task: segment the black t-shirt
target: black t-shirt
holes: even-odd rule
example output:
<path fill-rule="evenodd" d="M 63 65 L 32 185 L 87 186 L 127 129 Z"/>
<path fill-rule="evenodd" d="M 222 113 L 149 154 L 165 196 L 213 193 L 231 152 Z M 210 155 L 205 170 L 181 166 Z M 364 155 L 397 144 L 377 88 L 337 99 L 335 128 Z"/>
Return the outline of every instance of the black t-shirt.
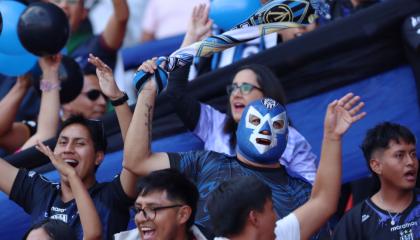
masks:
<path fill-rule="evenodd" d="M 20 170 L 13 185 L 10 195 L 10 199 L 14 201 L 24 209 L 31 216 L 33 224 L 46 218 L 57 219 L 61 220 L 69 224 L 75 231 L 79 239 L 83 238 L 82 229 L 77 209 L 76 203 L 74 199 L 66 203 L 62 202 L 60 195 L 61 191 L 60 184 L 50 182 L 41 175 L 33 171 Z M 92 198 L 102 223 L 103 231 L 103 235 L 108 239 L 112 239 L 113 234 L 126 230 L 129 219 L 129 209 L 135 200 L 129 198 L 123 191 L 119 177 L 118 175 L 111 182 L 97 183 L 88 190 L 89 193 Z"/>
<path fill-rule="evenodd" d="M 357 205 L 344 216 L 338 224 L 334 233 L 333 239 L 338 240 L 388 240 L 420 240 L 420 191 L 416 189 L 413 201 L 408 208 L 399 214 L 385 211 L 376 206 L 369 198 Z"/>

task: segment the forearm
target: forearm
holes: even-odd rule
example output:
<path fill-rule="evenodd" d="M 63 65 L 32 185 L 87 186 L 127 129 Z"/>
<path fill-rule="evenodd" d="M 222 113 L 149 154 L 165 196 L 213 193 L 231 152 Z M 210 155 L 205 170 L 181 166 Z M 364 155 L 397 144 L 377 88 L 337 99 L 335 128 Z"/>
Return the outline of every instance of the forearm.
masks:
<path fill-rule="evenodd" d="M 127 0 L 113 0 L 114 14 L 113 14 L 117 22 L 123 23 L 124 24 L 128 21 L 129 17 L 129 8 L 127 2 Z"/>
<path fill-rule="evenodd" d="M 60 89 L 58 87 L 51 89 L 42 91 L 40 109 L 38 116 L 37 130 L 35 134 L 22 146 L 22 150 L 31 147 L 35 145 L 37 141 L 44 141 L 54 137 L 58 128 L 59 121 L 60 99 L 59 93 Z M 46 81 L 50 81 L 50 84 L 59 84 L 58 75 L 46 78 L 45 82 Z"/>
<path fill-rule="evenodd" d="M 156 94 L 156 90 L 149 90 L 143 89 L 138 96 L 137 103 L 130 126 L 129 127 L 124 144 L 124 160 L 123 165 L 127 170 L 134 171 L 136 174 L 141 175 L 147 174 L 147 169 L 142 168 L 142 164 L 151 156 L 152 126 L 152 121 Z"/>
<path fill-rule="evenodd" d="M 167 90 L 167 95 L 171 98 L 171 102 L 177 114 L 189 130 L 193 131 L 198 123 L 200 115 L 200 103 L 189 95 L 186 90 L 188 82 L 189 65 L 176 70 L 171 73 Z"/>
<path fill-rule="evenodd" d="M 115 107 L 115 111 L 117 116 L 123 140 L 124 142 L 126 138 L 126 137 L 131 121 L 133 117 L 133 114 L 127 103 L 122 104 L 122 105 Z"/>
<path fill-rule="evenodd" d="M 96 210 L 94 203 L 85 187 L 80 179 L 75 172 L 74 174 L 69 175 L 68 178 L 71 189 L 76 202 L 77 207 L 79 214 L 83 232 L 84 240 L 102 239 L 102 227 L 101 223 L 100 218 Z"/>
<path fill-rule="evenodd" d="M 325 202 L 327 207 L 329 211 L 335 212 L 336 207 L 339 199 L 341 183 L 342 167 L 342 147 L 341 138 L 333 137 L 327 135 L 323 137 L 323 142 L 321 152 L 321 157 L 314 185 L 312 190 L 311 199 L 315 199 L 317 198 L 321 199 L 321 202 Z"/>
<path fill-rule="evenodd" d="M 12 127 L 12 125 L 15 120 L 17 112 L 22 101 L 27 91 L 27 87 L 23 86 L 17 82 L 7 94 L 0 102 L 0 115 L 2 116 L 0 119 L 0 136 L 6 134 Z"/>
<path fill-rule="evenodd" d="M 122 45 L 126 30 L 129 16 L 129 10 L 128 5 L 126 0 L 113 0 L 114 12 L 109 20 L 105 29 L 103 33 L 103 37 L 108 47 L 114 50 L 118 50 Z"/>

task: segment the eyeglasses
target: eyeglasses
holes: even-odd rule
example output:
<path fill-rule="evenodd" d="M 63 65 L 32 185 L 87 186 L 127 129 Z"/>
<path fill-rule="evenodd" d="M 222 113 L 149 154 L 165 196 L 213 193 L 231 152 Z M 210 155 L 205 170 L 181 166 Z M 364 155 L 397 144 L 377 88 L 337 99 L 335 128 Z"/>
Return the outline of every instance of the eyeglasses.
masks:
<path fill-rule="evenodd" d="M 145 219 L 153 221 L 156 217 L 156 212 L 160 211 L 161 210 L 173 208 L 178 207 L 184 206 L 181 204 L 176 204 L 178 205 L 163 206 L 151 208 L 147 207 L 143 208 L 135 207 L 133 208 L 136 214 L 142 212 Z"/>
<path fill-rule="evenodd" d="M 239 89 L 241 94 L 245 95 L 250 93 L 253 89 L 257 89 L 261 91 L 262 91 L 262 89 L 249 83 L 243 83 L 240 85 L 236 84 L 238 83 L 234 83 L 232 84 L 227 86 L 226 89 L 228 95 L 230 95 L 235 91 L 238 89 Z"/>
<path fill-rule="evenodd" d="M 92 101 L 95 101 L 102 95 L 106 101 L 107 99 L 106 95 L 103 94 L 100 90 L 94 89 L 92 90 L 91 90 L 85 93 L 88 98 Z"/>

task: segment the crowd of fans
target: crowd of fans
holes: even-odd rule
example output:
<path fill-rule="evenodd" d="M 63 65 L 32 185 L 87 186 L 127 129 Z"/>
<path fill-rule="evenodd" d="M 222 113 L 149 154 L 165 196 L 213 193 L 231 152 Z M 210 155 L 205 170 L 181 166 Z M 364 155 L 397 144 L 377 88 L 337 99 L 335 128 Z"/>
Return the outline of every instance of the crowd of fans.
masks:
<path fill-rule="evenodd" d="M 11 154 L 34 147 L 48 157 L 60 176 L 60 183 L 52 183 L 34 171 L 17 168 L 0 159 L 0 189 L 29 214 L 33 224 L 23 239 L 270 239 L 420 239 L 420 192 L 415 188 L 418 170 L 416 151 L 416 138 L 408 128 L 398 124 L 387 122 L 379 124 L 367 132 L 362 147 L 367 164 L 381 187 L 375 194 L 350 210 L 338 223 L 329 219 L 336 213 L 341 189 L 342 155 L 342 138 L 355 122 L 362 121 L 364 116 L 362 97 L 349 93 L 330 103 L 326 109 L 320 157 L 314 154 L 308 141 L 292 125 L 284 106 L 287 102 L 281 82 L 268 67 L 258 64 L 245 65 L 235 71 L 232 81 L 226 88 L 229 97 L 226 114 L 191 97 L 186 90 L 189 81 L 202 74 L 295 38 L 322 25 L 353 13 L 381 1 L 359 0 L 329 0 L 330 13 L 312 24 L 288 29 L 236 46 L 212 57 L 195 59 L 193 64 L 185 66 L 171 73 L 166 91 L 177 114 L 187 128 L 204 142 L 204 150 L 184 153 L 153 152 L 151 148 L 153 114 L 158 93 L 158 81 L 152 76 L 159 67 L 156 58 L 145 61 L 137 70 L 153 74 L 139 89 L 134 112 L 130 108 L 122 81 L 114 77 L 118 50 L 123 47 L 124 38 L 132 28 L 127 24 L 132 10 L 127 0 L 112 0 L 112 13 L 99 34 L 93 34 L 88 7 L 92 9 L 102 1 L 64 0 L 49 0 L 64 11 L 69 19 L 71 34 L 66 47 L 68 55 L 76 60 L 83 72 L 83 88 L 72 102 L 61 104 L 59 70 L 62 54 L 40 57 L 39 62 L 42 73 L 40 105 L 35 121 L 16 121 L 20 106 L 31 85 L 30 74 L 17 77 L 14 85 L 0 102 L 0 147 Z M 139 42 L 150 41 L 186 32 L 181 49 L 215 33 L 214 23 L 209 17 L 209 1 L 180 1 L 150 0 L 141 2 L 145 7 Z M 121 173 L 111 181 L 98 183 L 95 174 L 103 159 L 107 148 L 107 141 L 101 117 L 108 111 L 115 111 L 124 143 L 124 154 Z M 42 142 L 55 137 L 57 141 L 53 151 Z M 132 208 L 137 228 L 127 229 Z"/>

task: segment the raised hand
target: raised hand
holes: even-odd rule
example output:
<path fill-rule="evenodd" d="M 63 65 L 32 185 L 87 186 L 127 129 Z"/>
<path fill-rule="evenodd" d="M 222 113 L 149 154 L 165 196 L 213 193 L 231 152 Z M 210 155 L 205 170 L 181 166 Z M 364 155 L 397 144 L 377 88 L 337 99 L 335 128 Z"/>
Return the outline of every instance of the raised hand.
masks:
<path fill-rule="evenodd" d="M 89 54 L 88 62 L 96 66 L 96 73 L 99 80 L 100 87 L 102 92 L 109 98 L 112 100 L 116 100 L 124 95 L 119 89 L 115 81 L 113 74 L 112 69 L 104 63 L 101 59 L 97 57 L 92 54 Z"/>
<path fill-rule="evenodd" d="M 58 80 L 58 73 L 60 64 L 61 62 L 62 56 L 60 53 L 55 55 L 49 56 L 45 56 L 40 58 L 39 60 L 39 64 L 41 68 L 44 78 L 52 78 L 46 80 Z"/>
<path fill-rule="evenodd" d="M 199 40 L 210 35 L 213 22 L 208 16 L 209 14 L 209 5 L 203 4 L 199 4 L 193 8 L 193 11 L 189 25 L 189 31 L 191 28 L 191 33 Z"/>
<path fill-rule="evenodd" d="M 154 74 L 154 73 L 157 68 L 157 63 L 156 65 L 157 57 L 155 57 L 153 58 L 145 61 L 138 67 L 137 71 L 139 71 L 141 70 L 147 73 L 149 73 Z"/>
<path fill-rule="evenodd" d="M 158 67 L 157 65 L 158 59 L 155 57 L 153 58 L 143 62 L 139 67 L 137 70 L 138 71 L 143 71 L 144 73 L 155 74 L 156 71 Z M 148 90 L 155 90 L 155 92 L 157 88 L 156 84 L 156 81 L 148 81 L 154 77 L 153 75 L 148 78 L 141 89 Z M 163 69 L 165 68 L 165 66 L 166 62 L 164 61 L 163 60 L 159 66 Z"/>
<path fill-rule="evenodd" d="M 75 169 L 68 164 L 59 156 L 54 154 L 50 148 L 42 143 L 41 141 L 37 141 L 36 148 L 38 150 L 48 157 L 55 168 L 59 171 L 62 176 L 67 177 L 76 173 Z"/>
<path fill-rule="evenodd" d="M 187 29 L 187 31 L 181 47 L 185 47 L 203 39 L 203 38 L 207 37 L 211 35 L 211 29 L 214 22 L 208 17 L 209 13 L 209 5 L 203 4 L 199 4 L 194 7 Z"/>
<path fill-rule="evenodd" d="M 353 123 L 363 118 L 366 114 L 366 112 L 360 112 L 364 105 L 364 102 L 360 102 L 360 97 L 356 96 L 352 93 L 348 93 L 339 100 L 335 100 L 329 104 L 327 110 L 325 118 L 324 127 L 324 136 L 333 139 L 340 139 L 341 137 L 348 129 Z"/>

